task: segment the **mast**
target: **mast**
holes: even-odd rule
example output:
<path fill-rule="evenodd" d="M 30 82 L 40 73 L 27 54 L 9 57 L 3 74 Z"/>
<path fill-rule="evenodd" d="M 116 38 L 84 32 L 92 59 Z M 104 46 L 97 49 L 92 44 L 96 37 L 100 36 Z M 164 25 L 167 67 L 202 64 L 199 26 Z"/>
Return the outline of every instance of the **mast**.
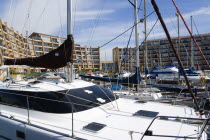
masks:
<path fill-rule="evenodd" d="M 181 52 L 180 43 L 180 26 L 179 13 L 176 13 L 177 18 L 177 22 L 178 30 L 177 28 L 178 36 L 178 52 L 177 50 L 178 54 L 180 60 L 181 59 L 180 56 L 180 50 Z"/>
<path fill-rule="evenodd" d="M 73 9 L 72 11 L 73 0 L 67 0 L 67 39 L 68 37 L 68 36 L 73 34 L 72 25 L 72 21 L 73 17 L 72 13 Z M 71 63 L 69 62 L 67 66 L 67 80 L 68 82 L 72 82 L 73 80 L 73 62 Z"/>
<path fill-rule="evenodd" d="M 145 60 L 144 58 L 145 62 L 145 69 L 149 68 L 148 67 L 148 54 L 147 41 L 147 28 L 146 23 L 147 25 L 146 18 L 146 0 L 144 0 L 144 27 L 145 41 L 145 45 L 144 43 L 145 49 Z M 145 81 L 147 81 L 147 74 L 145 74 Z"/>
<path fill-rule="evenodd" d="M 138 78 L 139 74 L 138 71 L 139 73 L 139 45 L 138 30 L 138 13 L 137 4 L 137 0 L 134 0 L 134 5 L 135 5 L 134 9 L 135 7 L 134 13 L 135 21 L 134 26 L 135 24 L 135 39 L 136 51 L 137 49 L 136 54 L 136 67 L 137 77 L 137 81 L 140 81 L 139 80 L 139 76 Z M 137 93 L 139 90 L 139 82 L 138 82 L 137 87 Z"/>
<path fill-rule="evenodd" d="M 194 54 L 193 41 L 191 37 L 191 39 L 191 68 L 194 68 Z M 191 15 L 191 31 L 193 35 L 193 19 Z"/>
<path fill-rule="evenodd" d="M 172 1 L 174 5 L 182 20 L 190 35 L 193 41 L 197 47 L 199 51 L 200 52 L 203 59 L 206 63 L 208 67 L 209 69 L 210 67 L 209 62 L 207 60 L 202 51 L 200 47 L 196 41 L 195 37 L 192 35 L 192 33 L 189 28 L 183 17 L 176 4 L 174 0 L 172 0 Z"/>
<path fill-rule="evenodd" d="M 73 17 L 72 12 L 72 1 L 74 0 L 67 0 L 67 36 L 71 34 L 73 34 L 72 25 L 72 21 Z"/>
<path fill-rule="evenodd" d="M 177 52 L 175 48 L 170 35 L 164 21 L 163 20 L 163 19 L 159 11 L 159 9 L 155 1 L 156 0 L 151 0 L 151 2 L 158 17 L 158 19 L 159 19 L 162 26 L 167 37 L 169 42 L 171 45 L 173 51 L 177 60 L 178 60 L 178 63 L 183 73 L 186 83 L 188 87 L 188 89 L 190 93 L 195 104 L 196 110 L 200 111 L 199 108 L 198 104 L 191 88 L 191 86 L 189 82 L 185 71 L 182 63 L 178 56 Z"/>
<path fill-rule="evenodd" d="M 180 43 L 180 24 L 179 13 L 176 13 L 177 19 L 177 24 L 178 28 L 177 33 L 178 31 L 178 51 L 177 49 L 179 59 L 181 59 L 181 56 L 180 58 L 181 55 L 180 56 L 181 51 L 181 50 L 180 46 L 181 48 Z M 180 73 L 178 73 L 179 82 L 178 82 L 180 85 Z"/>

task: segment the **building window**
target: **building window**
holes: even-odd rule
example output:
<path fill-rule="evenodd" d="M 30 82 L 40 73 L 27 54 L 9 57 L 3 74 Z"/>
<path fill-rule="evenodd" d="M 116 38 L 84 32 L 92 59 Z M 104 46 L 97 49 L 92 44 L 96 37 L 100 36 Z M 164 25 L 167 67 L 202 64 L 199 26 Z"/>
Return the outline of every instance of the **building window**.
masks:
<path fill-rule="evenodd" d="M 36 55 L 39 56 L 43 55 L 43 53 L 37 52 Z"/>
<path fill-rule="evenodd" d="M 52 42 L 56 42 L 57 44 L 58 40 L 56 38 L 52 38 Z"/>
<path fill-rule="evenodd" d="M 44 43 L 44 47 L 45 46 L 51 47 L 51 44 L 49 43 Z"/>
<path fill-rule="evenodd" d="M 46 52 L 50 52 L 52 50 L 48 48 L 44 48 L 44 49 Z"/>
<path fill-rule="evenodd" d="M 36 47 L 34 48 L 38 51 L 42 51 L 42 48 L 40 47 Z"/>
<path fill-rule="evenodd" d="M 42 43 L 40 42 L 35 42 L 34 40 L 34 45 L 40 45 L 41 47 Z"/>
<path fill-rule="evenodd" d="M 50 42 L 50 37 L 41 36 L 43 37 L 40 38 L 44 41 Z"/>
<path fill-rule="evenodd" d="M 32 38 L 36 40 L 41 40 L 41 38 L 37 36 L 33 36 Z"/>
<path fill-rule="evenodd" d="M 210 36 L 205 36 L 204 35 L 203 40 L 210 40 Z"/>
<path fill-rule="evenodd" d="M 58 46 L 59 45 L 53 44 L 53 47 L 57 48 Z"/>
<path fill-rule="evenodd" d="M 97 56 L 93 56 L 93 59 L 99 59 L 99 57 Z"/>

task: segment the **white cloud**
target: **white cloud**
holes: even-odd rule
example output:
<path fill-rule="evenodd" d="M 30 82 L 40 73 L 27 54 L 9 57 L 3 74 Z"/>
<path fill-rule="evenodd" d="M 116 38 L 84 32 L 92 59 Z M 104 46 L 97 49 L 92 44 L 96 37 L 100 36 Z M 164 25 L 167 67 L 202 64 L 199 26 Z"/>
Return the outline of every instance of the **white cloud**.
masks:
<path fill-rule="evenodd" d="M 64 28 L 66 25 L 66 0 L 10 0 L 12 1 L 11 10 L 7 9 L 9 11 L 5 11 L 5 15 L 3 15 L 3 20 L 7 20 L 6 23 L 7 21 L 11 27 L 12 25 L 16 31 L 22 32 L 26 29 L 25 28 L 31 32 L 39 32 L 47 34 L 52 34 L 59 31 L 57 30 L 61 28 L 61 24 Z M 81 0 L 78 0 L 74 2 L 77 4 L 76 9 L 74 5 L 74 11 L 76 11 L 76 13 L 75 18 L 76 22 L 84 22 L 90 20 L 94 20 L 99 13 L 102 17 L 104 15 L 113 13 L 115 11 L 112 9 L 107 9 L 103 10 L 95 8 L 92 7 L 97 7 L 97 4 L 101 1 L 99 0 L 88 0 L 88 4 Z M 30 12 L 29 19 L 26 25 L 25 22 L 27 19 L 27 14 L 29 10 Z M 7 7 L 9 7 L 10 3 L 9 2 Z M 103 17 L 99 19 L 103 20 Z M 106 17 L 105 20 L 107 20 Z"/>

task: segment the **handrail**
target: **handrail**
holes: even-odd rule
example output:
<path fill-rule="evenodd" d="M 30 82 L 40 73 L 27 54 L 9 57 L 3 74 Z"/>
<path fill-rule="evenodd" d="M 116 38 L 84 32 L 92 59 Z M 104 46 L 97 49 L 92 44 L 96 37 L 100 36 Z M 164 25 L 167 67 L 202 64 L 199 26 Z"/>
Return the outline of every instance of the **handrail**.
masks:
<path fill-rule="evenodd" d="M 72 122 L 72 130 L 71 134 L 72 132 L 72 137 L 75 137 L 74 132 L 74 105 L 83 106 L 91 107 L 95 107 L 96 106 L 86 105 L 80 104 L 71 102 L 70 100 L 68 101 L 62 101 L 58 100 L 50 99 L 39 97 L 29 95 L 25 95 L 14 93 L 6 92 L 6 91 L 3 93 L 11 95 L 20 96 L 26 98 L 26 107 L 22 106 L 18 106 L 18 109 L 19 108 L 23 109 L 27 109 L 27 120 L 26 118 L 27 122 L 25 122 L 29 125 L 32 125 L 30 119 L 30 100 L 28 99 L 33 98 L 34 98 L 42 100 L 50 101 L 60 103 L 71 104 L 71 108 L 72 118 L 71 116 Z M 16 108 L 17 106 L 16 105 L 5 103 L 1 102 L 0 104 L 12 106 L 14 107 L 15 106 Z M 103 112 L 108 113 L 105 109 L 99 106 L 99 110 L 100 108 Z"/>
<path fill-rule="evenodd" d="M 30 98 L 35 98 L 44 100 L 57 102 L 61 103 L 65 103 L 68 104 L 72 102 L 69 101 L 69 102 L 57 100 L 43 98 L 34 96 L 26 95 L 19 94 L 7 92 L 3 92 L 7 94 L 20 96 L 27 97 L 28 96 Z M 74 105 L 87 106 L 91 107 L 95 107 L 96 106 L 86 105 L 76 103 L 72 103 Z M 106 110 L 99 106 L 99 108 L 103 111 L 103 112 L 108 113 Z M 52 91 L 51 92 L 57 93 L 59 92 Z M 21 107 L 25 109 L 27 108 Z M 75 97 L 77 96 L 72 96 Z M 91 102 L 90 100 L 89 102 Z M 97 104 L 99 105 L 99 103 Z"/>
<path fill-rule="evenodd" d="M 202 136 L 202 134 L 206 127 L 210 119 L 210 115 L 209 114 L 208 118 L 204 119 L 202 118 L 198 118 L 182 117 L 166 116 L 157 116 L 154 118 L 153 119 L 146 130 L 141 138 L 141 140 L 143 140 L 144 137 L 147 136 L 164 137 L 168 137 L 177 138 L 194 139 L 196 139 L 200 140 Z M 205 122 L 203 124 L 201 130 L 198 137 L 182 136 L 166 135 L 153 135 L 152 133 L 148 134 L 149 130 L 149 129 L 152 125 L 156 119 L 158 119 L 159 118 L 165 118 L 169 119 L 167 118 L 180 119 L 195 120 L 200 120 Z"/>
<path fill-rule="evenodd" d="M 173 103 L 174 106 L 176 102 L 184 89 L 185 88 L 181 89 L 181 90 Z"/>

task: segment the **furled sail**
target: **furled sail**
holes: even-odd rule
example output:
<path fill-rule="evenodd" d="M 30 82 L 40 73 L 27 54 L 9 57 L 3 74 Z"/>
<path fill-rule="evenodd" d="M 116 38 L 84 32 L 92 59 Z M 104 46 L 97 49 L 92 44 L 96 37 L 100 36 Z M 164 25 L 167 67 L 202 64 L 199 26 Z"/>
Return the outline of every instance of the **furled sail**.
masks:
<path fill-rule="evenodd" d="M 56 49 L 55 49 L 44 55 L 37 57 L 22 58 L 16 59 L 6 59 L 4 62 L 5 65 L 27 65 L 33 67 L 40 67 L 50 69 L 55 69 L 60 68 L 66 66 L 68 62 L 73 62 L 73 58 L 74 42 L 73 35 L 68 35 L 67 40 Z"/>

